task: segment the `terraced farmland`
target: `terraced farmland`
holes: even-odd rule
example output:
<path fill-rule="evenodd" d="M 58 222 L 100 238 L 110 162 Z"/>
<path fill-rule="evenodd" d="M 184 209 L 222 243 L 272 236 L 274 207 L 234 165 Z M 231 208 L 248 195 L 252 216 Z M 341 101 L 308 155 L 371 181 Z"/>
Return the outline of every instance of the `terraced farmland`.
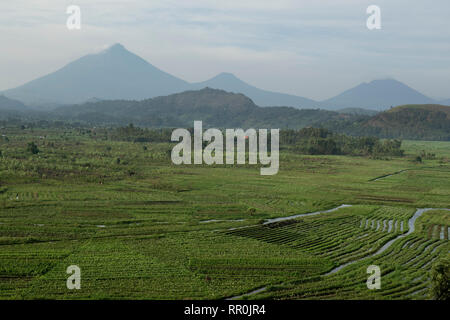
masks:
<path fill-rule="evenodd" d="M 369 206 L 354 206 L 350 208 L 339 209 L 339 215 L 333 213 L 325 214 L 320 217 L 308 217 L 263 225 L 255 226 L 228 231 L 227 234 L 257 239 L 265 242 L 288 246 L 297 249 L 331 260 L 336 266 L 369 255 L 381 248 L 382 244 L 402 233 L 401 229 L 389 230 L 386 223 L 384 229 L 375 228 L 375 224 L 367 223 L 370 221 L 375 222 L 377 217 L 390 213 L 391 217 L 402 218 L 411 216 L 413 212 L 408 209 L 400 210 L 396 208 L 392 209 L 388 207 L 376 208 Z M 360 221 L 364 221 L 361 227 Z"/>
<path fill-rule="evenodd" d="M 245 298 L 294 299 L 430 299 L 430 270 L 435 263 L 449 256 L 450 212 L 445 210 L 426 211 L 416 221 L 413 233 L 409 223 L 419 208 L 450 208 L 450 143 L 405 143 L 407 154 L 404 158 L 376 159 L 342 156 L 308 156 L 285 152 L 280 155 L 280 173 L 269 177 L 259 175 L 259 166 L 174 166 L 168 157 L 169 143 L 140 143 L 111 141 L 101 136 L 74 130 L 12 129 L 3 133 L 9 137 L 0 144 L 0 299 L 54 298 L 59 299 L 221 299 L 243 295 L 256 289 L 265 289 Z M 367 290 L 367 265 L 379 265 L 382 273 L 381 290 Z M 82 273 L 81 290 L 68 290 L 66 268 L 70 265 L 78 265 Z M 414 163 L 417 149 L 428 147 L 438 154 L 436 158 Z M 34 156 L 26 152 L 27 142 L 35 140 L 41 152 Z M 400 174 L 387 175 L 407 169 Z"/>
<path fill-rule="evenodd" d="M 417 232 L 400 239 L 381 254 L 361 260 L 333 274 L 327 274 L 298 283 L 294 282 L 277 286 L 271 288 L 270 293 L 266 292 L 251 298 L 264 298 L 268 297 L 286 299 L 320 299 L 325 298 L 336 299 L 400 299 L 425 299 L 430 298 L 430 280 L 429 275 L 432 263 L 440 257 L 447 255 L 450 249 L 450 241 L 446 239 L 435 238 L 430 240 L 425 232 Z M 367 265 L 379 265 L 382 271 L 382 285 L 381 290 L 368 290 L 366 286 L 367 276 L 366 271 Z M 418 229 L 425 228 L 426 224 L 422 221 L 417 224 Z M 426 212 L 426 218 L 435 214 L 438 210 Z"/>

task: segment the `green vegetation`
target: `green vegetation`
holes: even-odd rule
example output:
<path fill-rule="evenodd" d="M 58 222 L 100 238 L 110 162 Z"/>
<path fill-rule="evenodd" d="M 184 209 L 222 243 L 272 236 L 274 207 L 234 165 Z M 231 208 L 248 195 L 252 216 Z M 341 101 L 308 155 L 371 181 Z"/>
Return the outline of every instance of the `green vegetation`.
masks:
<path fill-rule="evenodd" d="M 373 137 L 353 137 L 340 134 L 335 134 L 326 129 L 318 128 L 305 128 L 300 130 L 282 130 L 280 134 L 280 144 L 294 151 L 302 154 L 319 155 L 349 155 L 372 156 L 376 157 L 385 156 L 403 156 L 404 151 L 401 148 L 401 141 L 397 140 L 388 140 L 380 141 L 380 139 Z"/>
<path fill-rule="evenodd" d="M 31 153 L 31 154 L 35 154 L 39 153 L 39 150 L 37 146 L 34 142 L 29 142 L 31 143 L 28 143 L 27 147 L 27 151 Z"/>
<path fill-rule="evenodd" d="M 450 141 L 450 107 L 439 105 L 406 105 L 393 108 L 387 111 L 379 113 L 375 116 L 357 121 L 347 120 L 328 124 L 327 127 L 333 130 L 357 136 L 364 135 L 376 136 L 382 138 L 412 139 L 419 140 L 431 140 Z"/>
<path fill-rule="evenodd" d="M 448 257 L 439 261 L 433 266 L 432 273 L 432 298 L 439 300 L 446 300 L 446 301 L 450 300 L 450 260 Z"/>
<path fill-rule="evenodd" d="M 349 155 L 372 156 L 376 157 L 385 156 L 403 156 L 403 151 L 401 148 L 401 141 L 397 140 L 386 140 L 382 141 L 374 137 L 353 137 L 340 134 L 335 134 L 326 129 L 318 128 L 305 128 L 298 130 L 280 130 L 280 143 L 282 148 L 296 153 L 314 155 Z M 130 125 L 113 129 L 106 129 L 96 130 L 96 135 L 102 136 L 106 139 L 121 141 L 144 142 L 170 142 L 173 129 L 144 129 Z M 193 127 L 189 130 L 193 133 Z M 204 146 L 208 145 L 205 142 Z"/>
<path fill-rule="evenodd" d="M 271 292 L 265 292 L 251 298 L 300 299 L 424 299 L 429 298 L 430 284 L 430 277 L 433 277 L 432 264 L 447 253 L 449 246 L 448 239 L 441 239 L 437 237 L 429 237 L 426 233 L 418 232 L 397 240 L 385 251 L 377 255 L 370 256 L 379 249 L 384 241 L 377 242 L 365 259 L 357 260 L 359 256 L 355 256 L 356 262 L 333 274 L 320 276 L 308 281 L 294 281 L 281 284 L 272 288 Z M 384 230 L 367 227 L 362 227 L 360 238 L 354 236 L 347 239 L 344 244 L 349 248 L 358 247 L 364 243 L 366 238 L 371 239 L 376 234 L 381 237 L 391 233 Z M 382 273 L 380 290 L 368 290 L 366 286 L 367 275 L 366 270 L 369 265 L 378 265 Z M 415 223 L 421 228 L 423 227 L 421 220 Z M 441 284 L 439 287 L 445 292 L 445 288 Z M 389 217 L 397 217 L 390 215 L 394 212 L 389 212 Z M 443 283 L 440 276 L 438 282 Z M 361 243 L 354 243 L 355 239 Z M 428 212 L 432 215 L 437 212 Z"/>
<path fill-rule="evenodd" d="M 339 133 L 357 137 L 368 136 L 386 139 L 404 139 L 450 141 L 450 107 L 439 105 L 409 105 L 396 107 L 384 112 L 376 113 L 349 108 L 339 112 L 317 109 L 298 109 L 290 107 L 259 107 L 249 98 L 241 94 L 236 94 L 220 90 L 207 88 L 197 91 L 190 91 L 139 101 L 116 100 L 87 102 L 83 104 L 64 106 L 48 112 L 17 109 L 12 110 L 0 108 L 0 126 L 21 125 L 27 128 L 63 128 L 68 121 L 74 129 L 86 126 L 106 127 L 117 126 L 124 127 L 131 123 L 141 127 L 154 128 L 192 127 L 195 120 L 202 120 L 204 127 L 227 128 L 265 128 L 300 129 L 310 127 L 323 128 Z M 321 149 L 321 145 L 312 147 Z"/>
<path fill-rule="evenodd" d="M 450 208 L 450 143 L 444 142 L 390 141 L 346 137 L 315 129 L 291 131 L 282 138 L 292 142 L 281 145 L 279 174 L 268 177 L 259 175 L 259 165 L 172 165 L 169 152 L 174 144 L 167 142 L 167 130 L 145 130 L 130 126 L 119 128 L 95 128 L 49 122 L 44 127 L 11 125 L 1 130 L 0 151 L 0 299 L 32 299 L 41 298 L 70 299 L 220 299 L 246 293 L 261 286 L 269 289 L 249 298 L 288 299 L 292 298 L 325 299 L 418 299 L 429 298 L 435 290 L 432 266 L 446 256 L 450 247 L 448 231 L 450 211 L 431 210 L 417 220 L 415 232 L 398 240 L 381 255 L 370 256 L 388 241 L 409 231 L 407 222 L 418 208 Z M 304 154 L 304 141 L 314 141 L 315 136 L 335 143 L 340 152 L 333 155 Z M 368 290 L 366 267 L 371 264 L 380 265 L 382 272 L 382 290 Z M 353 205 L 332 212 L 269 224 L 262 224 L 268 219 L 331 209 L 344 204 Z M 81 268 L 81 290 L 68 290 L 66 268 L 74 264 Z M 324 275 L 333 268 L 362 258 L 332 275 Z M 378 158 L 373 151 L 383 147 L 391 153 Z M 422 157 L 422 163 L 411 161 L 424 152 L 435 156 Z M 35 155 L 27 149 L 31 140 L 39 151 Z M 372 154 L 361 152 L 368 143 L 373 147 Z M 397 152 L 404 149 L 402 158 Z"/>

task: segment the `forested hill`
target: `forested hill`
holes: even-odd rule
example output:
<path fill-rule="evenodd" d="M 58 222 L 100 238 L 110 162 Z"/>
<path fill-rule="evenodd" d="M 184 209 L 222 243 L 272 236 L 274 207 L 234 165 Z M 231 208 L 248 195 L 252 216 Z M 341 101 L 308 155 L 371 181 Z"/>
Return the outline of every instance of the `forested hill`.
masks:
<path fill-rule="evenodd" d="M 232 93 L 216 89 L 207 88 L 197 91 L 188 91 L 181 93 L 139 101 L 127 101 L 123 100 L 105 101 L 62 107 L 54 111 L 54 115 L 62 120 L 69 119 L 73 121 L 82 121 L 91 123 L 116 124 L 124 124 L 133 123 L 140 126 L 151 127 L 191 127 L 194 120 L 202 120 L 205 126 L 224 128 L 247 127 L 260 128 L 302 128 L 308 126 L 317 126 L 330 121 L 340 121 L 344 119 L 359 119 L 359 116 L 317 109 L 309 109 L 301 110 L 290 107 L 259 107 L 250 99 L 244 95 Z"/>
<path fill-rule="evenodd" d="M 61 107 L 49 112 L 22 112 L 22 119 L 31 120 L 57 120 L 82 123 L 87 125 L 120 126 L 132 123 L 137 126 L 146 127 L 165 127 L 172 128 L 176 127 L 191 128 L 195 120 L 202 120 L 204 127 L 231 128 L 265 128 L 298 129 L 309 127 L 317 127 L 329 129 L 338 133 L 343 133 L 355 136 L 375 136 L 381 138 L 416 139 L 425 140 L 450 140 L 450 106 L 429 104 L 421 105 L 406 105 L 393 108 L 387 111 L 375 114 L 360 114 L 351 110 L 338 112 L 316 109 L 297 109 L 290 107 L 259 107 L 247 96 L 216 89 L 206 88 L 198 91 L 190 91 L 138 101 L 122 100 L 108 100 L 94 101 L 82 104 Z M 0 111 L 0 119 L 7 121 L 12 115 Z M 16 116 L 21 113 L 17 111 Z"/>
<path fill-rule="evenodd" d="M 371 135 L 383 138 L 393 138 L 427 140 L 450 140 L 450 106 L 426 104 L 424 105 L 409 105 L 399 106 L 378 114 L 372 117 L 353 123 L 345 122 L 339 123 L 335 123 L 332 129 L 354 135 Z"/>

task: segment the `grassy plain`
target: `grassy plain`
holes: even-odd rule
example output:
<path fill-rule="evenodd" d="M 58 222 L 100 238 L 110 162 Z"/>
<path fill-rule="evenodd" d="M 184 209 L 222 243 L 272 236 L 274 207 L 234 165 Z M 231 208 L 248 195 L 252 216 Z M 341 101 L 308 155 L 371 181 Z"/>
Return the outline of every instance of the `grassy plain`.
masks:
<path fill-rule="evenodd" d="M 450 208 L 450 142 L 430 142 L 404 141 L 406 156 L 401 158 L 377 159 L 343 156 L 312 156 L 281 152 L 280 171 L 276 176 L 260 176 L 258 166 L 246 165 L 224 166 L 176 166 L 171 163 L 168 151 L 172 146 L 167 143 L 140 143 L 108 141 L 90 131 L 68 130 L 2 129 L 0 167 L 0 299 L 220 299 L 237 295 L 262 287 L 268 289 L 250 298 L 300 299 L 343 298 L 396 299 L 427 298 L 429 293 L 429 269 L 436 260 L 447 255 L 450 248 L 447 231 L 442 240 L 436 226 L 448 231 L 450 213 L 446 211 L 430 211 L 417 220 L 415 232 L 397 241 L 381 255 L 369 257 L 388 241 L 407 231 L 407 222 L 418 208 Z M 265 219 L 330 209 L 343 204 L 353 205 L 334 212 L 291 220 L 295 223 L 261 225 Z M 382 290 L 368 290 L 366 267 L 371 264 L 381 265 L 383 277 Z M 74 264 L 81 268 L 81 290 L 68 290 L 66 268 Z M 365 258 L 329 276 L 324 275 L 336 266 Z M 413 161 L 422 150 L 436 155 L 419 163 Z M 29 141 L 35 141 L 41 152 L 34 155 L 26 151 Z M 401 171 L 400 173 L 377 180 L 372 179 Z M 392 219 L 393 227 L 388 232 L 388 224 Z"/>

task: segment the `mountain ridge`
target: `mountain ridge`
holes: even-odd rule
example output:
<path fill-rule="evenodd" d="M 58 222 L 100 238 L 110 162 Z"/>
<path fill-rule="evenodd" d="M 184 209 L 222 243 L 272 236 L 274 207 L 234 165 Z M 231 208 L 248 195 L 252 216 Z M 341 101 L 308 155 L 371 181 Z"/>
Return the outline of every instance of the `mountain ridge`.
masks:
<path fill-rule="evenodd" d="M 374 80 L 368 83 L 365 82 L 347 90 L 336 96 L 326 100 L 321 103 L 322 106 L 326 106 L 330 109 L 349 108 L 360 108 L 380 110 L 385 110 L 391 107 L 396 106 L 410 104 L 423 104 L 436 103 L 436 101 L 424 95 L 399 81 L 392 79 L 385 79 L 381 80 Z"/>
<path fill-rule="evenodd" d="M 129 51 L 122 44 L 116 44 L 96 54 L 88 54 L 67 64 L 56 71 L 28 82 L 18 87 L 4 91 L 4 95 L 23 102 L 28 105 L 46 105 L 83 103 L 95 97 L 101 100 L 140 100 L 173 94 L 189 90 L 197 90 L 207 87 L 243 94 L 251 98 L 258 106 L 290 106 L 298 108 L 321 108 L 331 110 L 350 108 L 382 110 L 394 106 L 412 103 L 436 103 L 436 101 L 394 79 L 375 80 L 369 83 L 363 83 L 324 101 L 317 101 L 300 96 L 264 90 L 258 88 L 247 83 L 230 73 L 223 72 L 203 82 L 191 83 L 176 77 L 159 69 L 137 55 Z"/>
<path fill-rule="evenodd" d="M 157 68 L 138 56 L 125 49 L 122 45 L 116 44 L 107 49 L 95 54 L 89 54 L 67 64 L 54 72 L 26 83 L 16 88 L 3 91 L 4 95 L 20 100 L 27 104 L 32 104 L 34 100 L 40 103 L 55 103 L 65 104 L 82 103 L 95 96 L 101 99 L 143 99 L 157 95 L 167 95 L 178 91 L 180 92 L 188 89 L 188 83 Z"/>
<path fill-rule="evenodd" d="M 311 99 L 293 95 L 264 90 L 263 90 L 253 86 L 241 80 L 233 74 L 225 72 L 223 72 L 206 81 L 191 84 L 193 89 L 200 89 L 206 87 L 217 89 L 221 89 L 229 92 L 240 93 L 250 97 L 259 106 L 291 106 L 303 108 L 313 107 L 319 103 Z"/>

